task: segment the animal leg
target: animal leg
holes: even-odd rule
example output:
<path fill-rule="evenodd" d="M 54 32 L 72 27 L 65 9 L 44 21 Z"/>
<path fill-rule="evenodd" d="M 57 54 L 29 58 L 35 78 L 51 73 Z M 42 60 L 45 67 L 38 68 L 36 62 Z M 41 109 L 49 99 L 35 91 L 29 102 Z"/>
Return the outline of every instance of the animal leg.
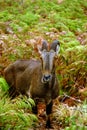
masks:
<path fill-rule="evenodd" d="M 38 114 L 38 110 L 37 106 L 38 104 L 37 100 L 34 100 L 35 104 L 36 105 L 32 107 L 32 111 L 34 114 Z"/>
<path fill-rule="evenodd" d="M 53 103 L 52 100 L 50 103 L 46 105 L 46 109 L 47 119 L 46 124 L 46 128 L 52 128 L 51 125 L 50 119 L 50 115 L 52 111 L 52 107 Z"/>

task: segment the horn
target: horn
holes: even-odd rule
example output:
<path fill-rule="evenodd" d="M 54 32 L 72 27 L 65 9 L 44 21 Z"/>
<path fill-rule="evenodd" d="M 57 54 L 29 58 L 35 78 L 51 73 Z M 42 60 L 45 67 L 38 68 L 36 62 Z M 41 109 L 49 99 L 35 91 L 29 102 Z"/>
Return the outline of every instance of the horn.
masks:
<path fill-rule="evenodd" d="M 54 51 L 56 55 L 59 53 L 60 49 L 60 44 L 58 40 L 54 40 L 50 47 L 51 48 L 49 49 Z"/>
<path fill-rule="evenodd" d="M 45 40 L 42 41 L 42 46 L 37 46 L 39 54 L 43 53 L 41 52 L 45 50 L 47 51 L 48 49 L 47 41 Z"/>
<path fill-rule="evenodd" d="M 42 42 L 42 46 L 41 51 L 45 50 L 43 49 L 47 50 L 48 49 L 48 45 L 46 40 L 43 40 Z"/>
<path fill-rule="evenodd" d="M 54 40 L 51 45 L 50 48 L 50 49 L 55 51 L 55 53 L 60 46 L 60 44 L 58 40 Z"/>

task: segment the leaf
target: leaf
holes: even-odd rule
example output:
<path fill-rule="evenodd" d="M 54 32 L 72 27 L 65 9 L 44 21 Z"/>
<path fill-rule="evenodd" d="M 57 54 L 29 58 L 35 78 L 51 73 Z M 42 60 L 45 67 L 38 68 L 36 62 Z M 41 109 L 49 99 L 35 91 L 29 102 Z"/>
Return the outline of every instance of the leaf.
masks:
<path fill-rule="evenodd" d="M 38 118 L 33 114 L 31 114 L 29 115 L 32 120 L 36 122 L 38 121 Z"/>
<path fill-rule="evenodd" d="M 35 106 L 35 103 L 33 99 L 31 98 L 28 99 L 28 100 L 31 105 Z"/>
<path fill-rule="evenodd" d="M 3 91 L 7 91 L 9 88 L 9 87 L 5 79 L 4 78 L 0 78 L 0 85 Z"/>

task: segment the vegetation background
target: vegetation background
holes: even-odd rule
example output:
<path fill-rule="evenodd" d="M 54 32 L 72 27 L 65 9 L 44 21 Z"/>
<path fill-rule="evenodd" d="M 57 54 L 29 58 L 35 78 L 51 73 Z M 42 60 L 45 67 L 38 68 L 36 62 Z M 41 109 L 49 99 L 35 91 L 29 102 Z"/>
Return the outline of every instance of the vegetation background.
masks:
<path fill-rule="evenodd" d="M 11 63 L 18 59 L 28 59 L 32 57 L 35 58 L 39 58 L 36 50 L 36 46 L 40 43 L 42 39 L 46 39 L 50 43 L 55 39 L 59 39 L 61 48 L 56 64 L 57 66 L 56 70 L 58 78 L 60 82 L 61 89 L 59 98 L 60 104 L 58 101 L 54 101 L 54 106 L 52 119 L 53 121 L 53 128 L 59 130 L 57 129 L 64 130 L 86 130 L 87 128 L 87 70 L 87 0 L 29 0 L 0 0 L 0 129 L 3 130 L 22 130 L 41 129 L 45 130 L 44 125 L 39 125 L 40 123 L 44 124 L 44 119 L 39 118 L 39 122 L 36 116 L 31 113 L 32 106 L 34 103 L 32 99 L 26 99 L 26 96 L 21 99 L 21 95 L 15 99 L 11 101 L 6 93 L 9 87 L 3 77 L 3 72 L 4 68 L 8 66 Z M 41 106 L 41 110 L 44 108 Z"/>

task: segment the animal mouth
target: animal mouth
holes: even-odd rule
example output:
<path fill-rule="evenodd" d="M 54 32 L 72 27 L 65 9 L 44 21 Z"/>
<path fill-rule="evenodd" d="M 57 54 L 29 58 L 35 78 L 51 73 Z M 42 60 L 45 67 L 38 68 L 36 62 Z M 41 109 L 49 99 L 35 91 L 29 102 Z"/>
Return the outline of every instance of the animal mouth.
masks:
<path fill-rule="evenodd" d="M 50 81 L 52 78 L 52 76 L 50 75 L 46 75 L 48 76 L 44 75 L 41 80 L 42 83 L 46 83 Z"/>

